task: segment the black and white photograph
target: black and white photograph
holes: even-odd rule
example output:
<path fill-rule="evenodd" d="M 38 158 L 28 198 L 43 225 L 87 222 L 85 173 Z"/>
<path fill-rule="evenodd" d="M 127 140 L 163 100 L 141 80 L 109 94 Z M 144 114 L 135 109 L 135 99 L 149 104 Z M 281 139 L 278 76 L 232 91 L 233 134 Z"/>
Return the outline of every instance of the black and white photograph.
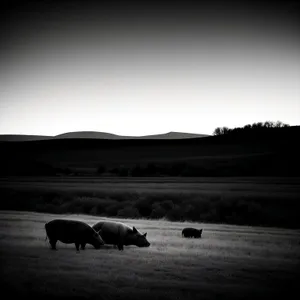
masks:
<path fill-rule="evenodd" d="M 1 299 L 14 299 L 181 300 L 221 300 L 296 299 L 299 293 L 300 261 L 300 7 L 299 1 L 172 1 L 168 3 L 149 1 L 9 0 L 0 2 L 0 281 Z"/>

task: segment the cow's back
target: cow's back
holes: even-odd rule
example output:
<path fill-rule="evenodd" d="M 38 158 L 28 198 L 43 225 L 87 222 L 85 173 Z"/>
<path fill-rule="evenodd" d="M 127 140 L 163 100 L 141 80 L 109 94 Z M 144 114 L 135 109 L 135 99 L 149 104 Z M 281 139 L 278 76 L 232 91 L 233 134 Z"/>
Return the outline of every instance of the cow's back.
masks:
<path fill-rule="evenodd" d="M 119 242 L 121 236 L 124 237 L 126 236 L 126 230 L 132 230 L 129 226 L 120 222 L 106 221 L 101 221 L 92 226 L 96 231 L 100 231 L 99 233 L 106 244 L 112 244 L 117 245 Z"/>
<path fill-rule="evenodd" d="M 48 236 L 53 236 L 59 240 L 60 240 L 64 242 L 71 242 L 75 240 L 81 240 L 86 235 L 89 230 L 90 229 L 88 225 L 83 222 L 79 221 L 69 220 L 58 219 L 48 222 L 45 226 Z"/>

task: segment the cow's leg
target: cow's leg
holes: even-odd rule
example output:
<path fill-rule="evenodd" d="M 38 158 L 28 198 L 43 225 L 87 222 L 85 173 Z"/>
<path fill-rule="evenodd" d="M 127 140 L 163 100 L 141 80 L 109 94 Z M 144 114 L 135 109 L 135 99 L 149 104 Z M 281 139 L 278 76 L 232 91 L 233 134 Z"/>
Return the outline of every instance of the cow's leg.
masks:
<path fill-rule="evenodd" d="M 86 243 L 81 243 L 81 249 L 84 250 L 85 250 Z"/>
<path fill-rule="evenodd" d="M 124 250 L 124 235 L 122 234 L 121 233 L 119 228 L 119 234 L 118 243 L 117 245 L 119 250 Z"/>
<path fill-rule="evenodd" d="M 121 243 L 120 243 L 117 245 L 119 250 L 122 251 L 124 250 L 123 244 Z"/>
<path fill-rule="evenodd" d="M 79 249 L 80 243 L 76 242 L 75 245 L 77 252 L 79 252 Z"/>
<path fill-rule="evenodd" d="M 53 239 L 51 239 L 50 241 L 49 239 L 50 246 L 51 244 L 51 249 L 53 250 L 57 250 L 56 246 L 57 240 Z"/>

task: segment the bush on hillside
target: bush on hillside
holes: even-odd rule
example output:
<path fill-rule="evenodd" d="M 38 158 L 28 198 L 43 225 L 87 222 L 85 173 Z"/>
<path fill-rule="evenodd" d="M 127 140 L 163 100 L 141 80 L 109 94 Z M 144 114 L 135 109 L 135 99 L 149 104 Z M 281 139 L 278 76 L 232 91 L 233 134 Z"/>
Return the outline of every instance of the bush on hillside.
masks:
<path fill-rule="evenodd" d="M 171 221 L 179 221 L 184 219 L 184 217 L 181 209 L 179 205 L 176 205 L 166 213 L 166 218 Z"/>
<path fill-rule="evenodd" d="M 152 210 L 150 216 L 151 219 L 160 219 L 164 217 L 165 217 L 165 216 L 167 212 L 159 203 L 155 203 L 153 204 L 152 205 Z"/>
<path fill-rule="evenodd" d="M 134 206 L 138 209 L 139 214 L 143 217 L 149 217 L 152 211 L 152 205 L 150 200 L 146 198 L 138 199 Z"/>
<path fill-rule="evenodd" d="M 118 210 L 117 216 L 119 217 L 128 218 L 137 218 L 141 217 L 138 210 L 134 207 L 125 207 L 123 208 Z"/>

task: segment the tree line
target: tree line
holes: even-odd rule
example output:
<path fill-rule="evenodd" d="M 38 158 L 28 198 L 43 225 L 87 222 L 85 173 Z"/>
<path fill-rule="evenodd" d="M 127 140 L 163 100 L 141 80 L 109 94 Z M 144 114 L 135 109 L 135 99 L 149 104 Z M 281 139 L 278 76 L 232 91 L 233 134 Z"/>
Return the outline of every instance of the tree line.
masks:
<path fill-rule="evenodd" d="M 231 128 L 225 127 L 227 126 L 219 127 L 218 127 L 214 130 L 213 135 L 225 135 L 234 133 L 238 133 L 257 132 L 262 132 L 270 129 L 277 128 L 282 128 L 289 127 L 291 126 L 280 121 L 275 122 L 271 121 L 267 121 L 265 122 L 259 122 L 251 124 L 248 124 L 242 127 Z"/>

